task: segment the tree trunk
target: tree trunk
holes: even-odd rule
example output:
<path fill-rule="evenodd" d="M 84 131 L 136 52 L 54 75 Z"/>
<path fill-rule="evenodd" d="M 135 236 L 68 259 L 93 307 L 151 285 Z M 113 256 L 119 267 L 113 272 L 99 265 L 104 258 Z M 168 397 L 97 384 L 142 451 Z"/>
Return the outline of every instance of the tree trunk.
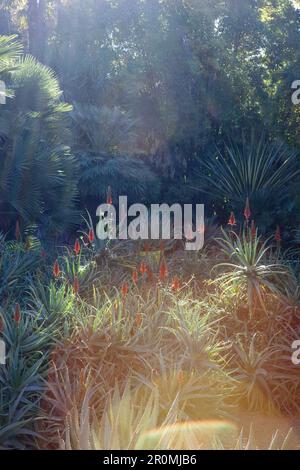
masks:
<path fill-rule="evenodd" d="M 46 40 L 46 4 L 47 0 L 28 0 L 28 28 L 29 46 L 29 50 L 30 54 L 37 58 L 37 59 L 43 63 L 44 59 Z"/>

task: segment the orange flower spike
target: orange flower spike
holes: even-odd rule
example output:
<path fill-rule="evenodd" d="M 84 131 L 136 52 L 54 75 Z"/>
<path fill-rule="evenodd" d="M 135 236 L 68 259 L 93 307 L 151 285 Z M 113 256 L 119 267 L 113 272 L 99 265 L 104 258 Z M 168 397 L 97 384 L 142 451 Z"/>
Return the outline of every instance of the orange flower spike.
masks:
<path fill-rule="evenodd" d="M 277 243 L 280 243 L 282 241 L 280 228 L 278 225 L 275 233 L 275 239 Z"/>
<path fill-rule="evenodd" d="M 74 277 L 73 286 L 73 291 L 76 296 L 79 292 L 80 287 L 79 285 L 79 281 L 77 276 Z"/>
<path fill-rule="evenodd" d="M 108 186 L 107 193 L 107 203 L 108 205 L 112 205 L 113 202 L 112 197 L 112 193 L 111 188 L 112 187 Z"/>
<path fill-rule="evenodd" d="M 154 281 L 153 280 L 153 274 L 152 270 L 148 265 L 146 269 L 147 275 L 147 280 L 150 282 Z"/>
<path fill-rule="evenodd" d="M 81 250 L 81 248 L 80 243 L 78 239 L 76 239 L 74 247 L 74 251 L 76 255 L 77 256 L 78 256 Z"/>
<path fill-rule="evenodd" d="M 181 369 L 178 373 L 178 383 L 180 386 L 184 385 L 185 381 L 185 375 L 183 371 Z"/>
<path fill-rule="evenodd" d="M 244 211 L 244 216 L 247 221 L 250 219 L 251 215 L 250 205 L 249 201 L 249 197 L 247 197 L 246 202 L 245 208 Z"/>
<path fill-rule="evenodd" d="M 142 315 L 141 313 L 137 313 L 135 320 L 135 324 L 138 329 L 141 326 L 142 322 Z"/>
<path fill-rule="evenodd" d="M 232 227 L 236 225 L 236 221 L 235 216 L 233 211 L 232 210 L 228 223 L 228 225 L 232 226 Z"/>
<path fill-rule="evenodd" d="M 173 291 L 177 291 L 179 290 L 181 286 L 180 284 L 180 280 L 178 276 L 175 276 L 172 281 L 172 289 Z"/>
<path fill-rule="evenodd" d="M 134 284 L 137 285 L 138 281 L 138 274 L 137 270 L 134 270 L 132 274 L 132 279 Z"/>
<path fill-rule="evenodd" d="M 95 239 L 94 229 L 93 231 L 92 227 L 89 232 L 88 238 L 90 243 L 94 243 L 93 242 Z"/>
<path fill-rule="evenodd" d="M 128 285 L 125 281 L 125 283 L 123 283 L 121 290 L 123 299 L 125 299 L 128 293 Z"/>
<path fill-rule="evenodd" d="M 141 275 L 142 273 L 142 277 L 146 272 L 147 270 L 147 268 L 146 264 L 143 260 L 140 265 L 140 270 L 139 268 Z"/>
<path fill-rule="evenodd" d="M 59 260 L 56 260 L 53 267 L 53 276 L 56 278 L 58 278 L 60 274 L 61 273 L 60 268 L 58 261 Z"/>
<path fill-rule="evenodd" d="M 15 237 L 17 241 L 19 241 L 21 233 L 20 228 L 20 224 L 18 220 L 16 221 L 15 232 Z"/>
<path fill-rule="evenodd" d="M 14 318 L 15 323 L 16 323 L 18 326 L 21 320 L 21 311 L 19 303 L 17 303 L 15 307 Z"/>
<path fill-rule="evenodd" d="M 165 258 L 163 257 L 161 261 L 159 272 L 159 276 L 160 280 L 164 281 L 168 276 L 168 269 Z"/>

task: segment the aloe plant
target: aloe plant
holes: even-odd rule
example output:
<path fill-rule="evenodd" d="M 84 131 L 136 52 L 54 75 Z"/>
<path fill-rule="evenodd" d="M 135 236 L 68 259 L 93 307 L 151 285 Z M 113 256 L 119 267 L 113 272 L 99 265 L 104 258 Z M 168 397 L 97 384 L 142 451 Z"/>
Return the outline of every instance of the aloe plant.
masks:
<path fill-rule="evenodd" d="M 263 241 L 261 237 L 256 234 L 253 236 L 245 229 L 240 236 L 234 232 L 227 233 L 223 230 L 223 238 L 218 240 L 221 249 L 228 261 L 217 264 L 216 269 L 224 272 L 219 274 L 215 281 L 224 291 L 232 289 L 236 289 L 239 294 L 246 291 L 250 317 L 254 314 L 255 301 L 257 298 L 261 307 L 265 310 L 264 297 L 264 291 L 271 292 L 280 295 L 281 292 L 279 286 L 280 280 L 284 278 L 289 277 L 290 273 L 286 266 L 282 263 L 273 255 L 267 240 Z"/>
<path fill-rule="evenodd" d="M 247 197 L 258 207 L 263 208 L 268 202 L 276 200 L 279 196 L 281 192 L 285 191 L 287 184 L 297 176 L 299 172 L 297 152 L 289 149 L 285 144 L 278 142 L 272 142 L 263 135 L 258 138 L 253 132 L 249 141 L 243 135 L 242 145 L 238 146 L 232 142 L 228 145 L 224 144 L 224 151 L 217 150 L 217 153 L 202 162 L 204 169 L 203 174 L 199 175 L 200 187 L 211 194 L 215 198 L 222 200 L 226 199 L 233 203 L 238 203 L 241 207 Z"/>

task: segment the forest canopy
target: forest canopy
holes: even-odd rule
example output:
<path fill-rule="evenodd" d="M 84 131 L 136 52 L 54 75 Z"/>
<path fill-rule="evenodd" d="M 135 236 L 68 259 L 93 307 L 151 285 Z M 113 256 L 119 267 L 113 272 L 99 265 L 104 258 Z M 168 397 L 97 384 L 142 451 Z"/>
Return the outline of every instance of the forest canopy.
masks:
<path fill-rule="evenodd" d="M 300 77 L 300 12 L 298 3 L 285 0 L 71 0 L 0 0 L 0 35 L 14 37 L 22 44 L 24 57 L 7 79 L 15 95 L 7 111 L 12 113 L 11 118 L 33 109 L 39 86 L 42 93 L 51 81 L 53 96 L 49 96 L 49 113 L 55 111 L 59 132 L 55 132 L 55 146 L 51 129 L 43 126 L 43 142 L 34 142 L 38 147 L 49 140 L 52 151 L 69 154 L 61 161 L 75 161 L 62 171 L 69 189 L 61 197 L 67 197 L 64 214 L 50 214 L 55 201 L 50 188 L 46 202 L 41 195 L 27 201 L 30 211 L 16 202 L 12 210 L 1 201 L 5 211 L 21 217 L 24 223 L 36 222 L 64 229 L 61 221 L 71 222 L 77 209 L 87 208 L 93 212 L 109 185 L 118 193 L 127 194 L 130 200 L 177 202 L 205 201 L 209 215 L 217 215 L 220 219 L 231 210 L 243 206 L 245 193 L 259 204 L 265 197 L 245 186 L 239 198 L 227 191 L 218 196 L 209 193 L 209 179 L 219 172 L 214 166 L 217 152 L 227 155 L 232 143 L 245 153 L 258 148 L 261 140 L 284 149 L 283 154 L 297 152 L 300 144 L 300 106 L 292 106 L 292 83 Z M 293 179 L 288 187 L 284 184 L 277 195 L 280 200 L 280 208 L 272 201 L 271 206 L 256 206 L 261 225 L 267 227 L 284 218 L 285 224 L 298 223 L 300 200 L 296 189 L 298 181 L 292 170 Z M 36 149 L 46 168 L 51 160 Z M 7 124 L 2 124 L 1 135 L 5 135 Z M 0 149 L 7 155 L 9 144 Z M 25 138 L 34 139 L 35 130 Z M 269 171 L 278 169 L 273 161 Z M 37 181 L 36 185 L 45 186 L 45 181 Z M 37 120 L 40 127 L 42 118 L 40 114 Z M 29 78 L 31 85 L 26 89 Z"/>

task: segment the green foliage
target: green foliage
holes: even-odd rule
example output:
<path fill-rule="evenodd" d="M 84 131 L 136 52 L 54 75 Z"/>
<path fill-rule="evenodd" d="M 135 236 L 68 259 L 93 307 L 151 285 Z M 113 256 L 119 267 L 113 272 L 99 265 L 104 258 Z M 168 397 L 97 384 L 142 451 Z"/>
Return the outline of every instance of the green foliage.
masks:
<path fill-rule="evenodd" d="M 20 310 L 20 321 L 16 322 L 13 308 L 6 308 L 5 312 L 1 309 L 2 337 L 6 345 L 6 364 L 0 367 L 0 382 L 1 386 L 0 401 L 0 449 L 13 449 L 34 448 L 34 442 L 38 435 L 34 428 L 34 424 L 39 418 L 39 405 L 43 389 L 43 377 L 47 370 L 46 365 L 50 346 L 55 333 L 53 326 L 47 327 L 41 319 L 28 310 Z"/>
<path fill-rule="evenodd" d="M 116 107 L 110 109 L 104 106 L 100 107 L 82 103 L 74 103 L 72 114 L 71 113 L 74 129 L 74 146 L 80 150 L 86 151 L 89 149 L 92 154 L 99 154 L 114 155 L 132 148 L 134 141 L 135 123 L 133 119 L 128 116 L 124 111 Z"/>
<path fill-rule="evenodd" d="M 223 229 L 223 239 L 219 240 L 220 245 L 223 252 L 228 259 L 228 261 L 219 264 L 215 267 L 226 271 L 216 279 L 217 283 L 222 285 L 223 290 L 232 289 L 236 289 L 238 295 L 242 295 L 246 293 L 250 316 L 254 313 L 255 306 L 258 302 L 263 308 L 264 304 L 263 296 L 265 291 L 276 293 L 280 293 L 280 280 L 285 278 L 286 282 L 289 276 L 288 269 L 278 260 L 269 247 L 267 241 L 263 242 L 259 236 L 250 234 L 248 230 L 244 230 L 241 236 L 237 235 L 234 231 L 227 234 Z"/>
<path fill-rule="evenodd" d="M 17 36 L 0 36 L 0 75 L 10 72 L 14 69 L 16 60 L 20 55 L 22 51 L 22 47 L 20 43 L 16 40 Z"/>
<path fill-rule="evenodd" d="M 142 160 L 119 156 L 109 158 L 102 155 L 94 156 L 83 154 L 79 157 L 80 173 L 81 200 L 86 202 L 85 206 L 89 206 L 89 204 L 97 205 L 106 202 L 106 194 L 108 186 L 111 186 L 116 205 L 118 202 L 118 196 L 127 195 L 130 201 L 134 202 L 137 200 L 146 202 L 150 200 L 156 201 L 160 192 L 160 183 L 158 178 L 153 172 Z"/>
<path fill-rule="evenodd" d="M 75 103 L 72 115 L 72 121 L 74 136 L 74 146 L 78 160 L 80 178 L 79 182 L 81 206 L 92 209 L 102 201 L 106 201 L 106 192 L 109 185 L 113 188 L 114 196 L 127 195 L 133 201 L 140 200 L 147 201 L 151 198 L 155 199 L 160 191 L 160 180 L 151 169 L 141 158 L 125 156 L 127 152 L 135 153 L 134 144 L 136 128 L 136 123 L 123 111 L 118 108 L 97 107 L 89 104 Z"/>
<path fill-rule="evenodd" d="M 220 151 L 202 162 L 203 173 L 199 175 L 199 188 L 207 192 L 214 201 L 225 202 L 242 213 L 246 198 L 249 197 L 256 221 L 263 228 L 268 227 L 279 208 L 283 213 L 286 206 L 286 200 L 288 193 L 288 185 L 299 176 L 299 160 L 297 152 L 289 149 L 282 143 L 271 142 L 264 136 L 257 138 L 253 133 L 249 143 L 244 136 L 242 146 L 233 143 L 226 145 L 224 151 Z"/>
<path fill-rule="evenodd" d="M 18 218 L 24 226 L 39 224 L 45 233 L 56 233 L 65 229 L 76 222 L 74 207 L 76 193 L 75 162 L 69 148 L 63 143 L 62 136 L 64 131 L 62 127 L 64 122 L 63 116 L 70 108 L 60 101 L 61 93 L 57 80 L 51 70 L 29 56 L 18 63 L 18 68 L 11 75 L 9 84 L 14 92 L 14 98 L 10 101 L 1 114 L 0 125 L 1 142 L 0 147 L 1 156 L 0 183 L 1 204 L 0 209 L 6 218 L 2 225 L 2 231 L 9 231 L 14 221 Z"/>
<path fill-rule="evenodd" d="M 39 255 L 35 250 L 31 251 L 26 251 L 23 244 L 19 243 L 4 243 L 0 251 L 0 280 L 1 284 L 0 291 L 0 299 L 9 299 L 13 298 L 17 300 L 21 299 L 23 291 L 26 286 L 31 273 L 33 273 L 37 267 L 39 259 Z"/>

